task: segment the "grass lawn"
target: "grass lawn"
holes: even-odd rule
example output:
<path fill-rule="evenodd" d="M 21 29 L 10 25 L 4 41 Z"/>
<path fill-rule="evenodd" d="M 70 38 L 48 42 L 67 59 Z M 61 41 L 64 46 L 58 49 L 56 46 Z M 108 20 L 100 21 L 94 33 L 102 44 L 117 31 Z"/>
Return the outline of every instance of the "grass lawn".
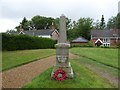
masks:
<path fill-rule="evenodd" d="M 73 48 L 69 51 L 80 56 L 79 58 L 71 60 L 70 61 L 72 65 L 74 72 L 75 76 L 74 79 L 69 79 L 64 81 L 58 82 L 60 81 L 51 80 L 50 73 L 51 75 L 52 69 L 52 68 L 49 69 L 43 73 L 32 80 L 33 81 L 29 83 L 24 86 L 23 88 L 116 88 L 116 86 L 115 85 L 110 83 L 107 79 L 104 78 L 100 75 L 93 71 L 89 68 L 84 65 L 90 65 L 91 67 L 97 69 L 95 70 L 100 70 L 109 74 L 115 77 L 118 77 L 118 53 L 117 49 L 101 48 Z"/>
<path fill-rule="evenodd" d="M 74 54 L 87 58 L 100 63 L 110 66 L 115 68 L 119 68 L 120 69 L 118 66 L 118 49 L 103 48 L 73 48 L 69 50 Z"/>
<path fill-rule="evenodd" d="M 3 71 L 11 68 L 25 64 L 31 62 L 35 60 L 39 60 L 39 59 L 47 57 L 55 54 L 55 50 L 53 49 L 38 49 L 36 50 L 27 50 L 13 51 L 6 51 L 2 52 L 2 69 Z"/>
<path fill-rule="evenodd" d="M 73 69 L 75 73 L 75 75 L 74 79 L 68 79 L 64 81 L 59 81 L 51 80 L 50 73 L 51 75 L 52 69 L 52 68 L 49 69 L 37 77 L 32 80 L 33 81 L 29 83 L 22 88 L 114 88 L 115 86 L 111 84 L 105 79 L 102 78 L 95 73 L 91 71 L 87 68 L 80 64 L 79 61 L 78 61 L 74 59 L 75 60 L 71 60 L 71 62 Z"/>

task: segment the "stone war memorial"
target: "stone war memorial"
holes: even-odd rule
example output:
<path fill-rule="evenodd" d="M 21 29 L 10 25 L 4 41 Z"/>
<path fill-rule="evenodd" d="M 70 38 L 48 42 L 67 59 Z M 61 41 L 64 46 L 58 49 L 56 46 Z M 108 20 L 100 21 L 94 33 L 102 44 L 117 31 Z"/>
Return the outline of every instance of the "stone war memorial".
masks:
<path fill-rule="evenodd" d="M 53 70 L 51 74 L 51 77 L 56 80 L 60 81 L 65 80 L 69 78 L 73 78 L 74 76 L 73 70 L 69 61 L 69 50 L 70 44 L 67 43 L 66 28 L 66 17 L 62 14 L 60 17 L 60 27 L 59 36 L 58 43 L 55 45 L 56 49 L 56 62 L 53 68 Z"/>

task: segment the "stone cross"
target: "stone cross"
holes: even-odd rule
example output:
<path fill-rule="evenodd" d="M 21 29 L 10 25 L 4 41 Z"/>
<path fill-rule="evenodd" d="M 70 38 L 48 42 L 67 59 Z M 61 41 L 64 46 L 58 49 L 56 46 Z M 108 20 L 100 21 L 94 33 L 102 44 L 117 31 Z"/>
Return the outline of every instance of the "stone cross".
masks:
<path fill-rule="evenodd" d="M 60 27 L 59 36 L 58 43 L 66 43 L 66 39 L 67 41 L 66 37 L 67 39 L 66 34 L 66 19 L 64 15 L 62 13 L 62 16 L 60 16 Z"/>
<path fill-rule="evenodd" d="M 51 75 L 52 78 L 56 79 L 55 77 L 57 77 L 57 79 L 62 79 L 61 78 L 65 75 L 63 75 L 59 72 L 61 71 L 65 72 L 66 78 L 73 78 L 73 71 L 71 65 L 69 61 L 69 50 L 70 44 L 66 43 L 67 42 L 66 29 L 66 18 L 63 14 L 61 17 L 60 15 L 60 27 L 59 36 L 58 43 L 55 45 L 56 49 L 56 63 L 55 64 L 52 72 Z M 54 76 L 57 75 L 59 76 Z M 57 73 L 59 74 L 56 74 Z"/>

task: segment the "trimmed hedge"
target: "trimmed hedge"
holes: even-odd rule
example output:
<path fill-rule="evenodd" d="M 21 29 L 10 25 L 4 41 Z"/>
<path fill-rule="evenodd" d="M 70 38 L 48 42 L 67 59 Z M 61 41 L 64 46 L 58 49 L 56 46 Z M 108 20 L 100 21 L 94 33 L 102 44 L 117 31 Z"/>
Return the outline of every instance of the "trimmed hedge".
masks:
<path fill-rule="evenodd" d="M 73 44 L 73 46 L 71 42 L 71 47 L 93 47 L 93 43 L 89 41 L 88 43 L 80 44 Z"/>
<path fill-rule="evenodd" d="M 48 38 L 44 38 L 31 36 L 25 35 L 11 35 L 3 33 L 2 34 L 2 50 L 14 51 L 15 50 L 24 50 L 28 49 L 26 50 L 31 49 L 41 49 L 54 48 L 54 44 L 57 42 L 53 40 Z"/>

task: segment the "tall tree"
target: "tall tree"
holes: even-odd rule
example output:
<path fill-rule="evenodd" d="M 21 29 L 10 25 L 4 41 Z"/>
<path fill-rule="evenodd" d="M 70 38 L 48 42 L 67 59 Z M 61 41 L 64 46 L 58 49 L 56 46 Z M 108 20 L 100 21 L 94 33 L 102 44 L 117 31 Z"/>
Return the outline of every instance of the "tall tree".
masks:
<path fill-rule="evenodd" d="M 93 19 L 89 18 L 80 18 L 76 23 L 74 20 L 74 22 L 73 26 L 74 24 L 73 29 L 68 30 L 68 38 L 71 39 L 69 40 L 74 39 L 78 37 L 81 36 L 89 40 L 90 38 L 90 31 L 93 27 Z"/>
<path fill-rule="evenodd" d="M 107 23 L 107 27 L 108 29 L 112 29 L 117 28 L 115 29 L 120 29 L 120 13 L 118 13 L 117 16 L 113 16 L 110 18 L 109 19 Z"/>
<path fill-rule="evenodd" d="M 17 29 L 18 32 L 20 28 L 20 24 L 21 26 L 22 24 L 22 28 L 25 30 L 23 31 L 29 30 L 29 26 L 28 28 L 29 24 L 29 22 L 26 18 L 25 16 L 22 21 L 22 23 L 21 21 L 19 26 L 14 27 Z"/>
<path fill-rule="evenodd" d="M 48 29 L 54 20 L 54 18 L 48 17 L 50 18 L 46 17 L 45 17 L 37 15 L 38 16 L 35 16 L 31 19 L 36 29 Z"/>
<path fill-rule="evenodd" d="M 89 18 L 80 18 L 78 21 L 78 34 L 82 36 L 87 39 L 90 39 L 90 31 L 93 27 L 93 19 Z"/>
<path fill-rule="evenodd" d="M 105 29 L 105 24 L 104 15 L 102 15 L 100 26 L 100 29 L 103 29 L 101 30 Z"/>
<path fill-rule="evenodd" d="M 120 29 L 120 13 L 118 13 L 117 16 L 117 24 L 116 25 L 117 29 Z"/>
<path fill-rule="evenodd" d="M 71 19 L 70 19 L 66 17 L 66 25 L 67 31 L 71 26 Z M 60 23 L 59 25 L 60 18 L 56 18 L 54 22 L 55 22 L 56 29 L 58 29 L 59 31 L 60 25 L 59 27 Z"/>
<path fill-rule="evenodd" d="M 110 29 L 116 28 L 117 24 L 117 18 L 113 16 L 110 18 L 109 19 L 107 23 L 107 28 Z"/>

